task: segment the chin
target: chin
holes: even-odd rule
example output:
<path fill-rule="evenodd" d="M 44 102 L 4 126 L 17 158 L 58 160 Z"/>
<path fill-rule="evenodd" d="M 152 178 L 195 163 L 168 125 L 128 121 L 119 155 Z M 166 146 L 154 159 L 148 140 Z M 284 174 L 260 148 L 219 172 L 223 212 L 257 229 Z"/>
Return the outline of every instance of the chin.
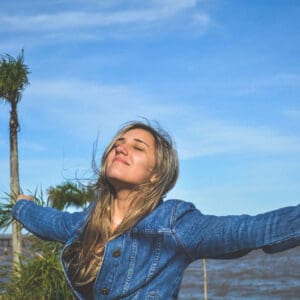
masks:
<path fill-rule="evenodd" d="M 132 189 L 138 184 L 131 182 L 129 182 L 120 177 L 108 177 L 108 180 L 115 190 L 116 190 L 123 188 Z"/>

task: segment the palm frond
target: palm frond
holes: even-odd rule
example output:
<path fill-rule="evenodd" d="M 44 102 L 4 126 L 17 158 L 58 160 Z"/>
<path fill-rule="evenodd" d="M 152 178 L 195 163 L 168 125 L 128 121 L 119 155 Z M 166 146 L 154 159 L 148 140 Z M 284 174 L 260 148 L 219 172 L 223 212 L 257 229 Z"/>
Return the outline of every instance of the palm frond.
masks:
<path fill-rule="evenodd" d="M 67 182 L 60 185 L 53 187 L 52 186 L 47 190 L 48 196 L 48 200 L 51 206 L 57 209 L 62 210 L 69 207 L 69 206 L 73 205 L 77 207 L 84 207 L 87 203 L 91 201 L 95 198 L 94 191 L 91 189 L 81 186 L 75 184 L 70 182 Z"/>
<path fill-rule="evenodd" d="M 30 72 L 28 66 L 24 62 L 24 51 L 22 50 L 20 55 L 15 58 L 8 54 L 5 54 L 0 57 L 0 98 L 4 98 L 4 101 L 17 103 L 20 101 L 22 92 L 29 83 L 28 76 Z"/>
<path fill-rule="evenodd" d="M 0 203 L 0 229 L 4 229 L 5 230 L 11 225 L 12 221 L 13 220 L 11 215 L 12 209 L 14 204 L 11 202 L 9 194 L 5 194 L 8 196 L 2 197 L 2 201 Z"/>
<path fill-rule="evenodd" d="M 16 201 L 17 195 L 13 195 L 13 196 L 8 193 L 4 193 L 4 196 L 0 198 L 3 201 L 0 201 L 0 229 L 4 230 L 5 231 L 11 225 L 13 220 L 12 215 L 12 210 L 14 205 Z M 41 190 L 38 192 L 37 188 L 33 194 L 29 190 L 28 192 L 33 195 L 33 201 L 37 203 L 38 205 L 45 206 L 47 205 L 46 201 L 44 200 L 43 191 Z"/>

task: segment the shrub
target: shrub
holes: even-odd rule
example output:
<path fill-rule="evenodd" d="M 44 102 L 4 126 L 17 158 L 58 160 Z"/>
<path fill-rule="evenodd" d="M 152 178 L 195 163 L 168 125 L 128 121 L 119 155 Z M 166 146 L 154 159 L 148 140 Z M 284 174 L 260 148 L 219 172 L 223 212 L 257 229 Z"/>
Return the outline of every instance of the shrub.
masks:
<path fill-rule="evenodd" d="M 7 299 L 22 300 L 26 299 L 41 300 L 56 300 L 60 299 L 65 300 L 70 300 L 74 298 L 65 278 L 59 258 L 59 255 L 62 247 L 59 243 L 42 241 L 32 236 L 31 236 L 25 240 L 28 244 L 30 252 L 20 257 L 20 262 L 8 275 L 8 282 L 5 284 L 2 299 Z"/>

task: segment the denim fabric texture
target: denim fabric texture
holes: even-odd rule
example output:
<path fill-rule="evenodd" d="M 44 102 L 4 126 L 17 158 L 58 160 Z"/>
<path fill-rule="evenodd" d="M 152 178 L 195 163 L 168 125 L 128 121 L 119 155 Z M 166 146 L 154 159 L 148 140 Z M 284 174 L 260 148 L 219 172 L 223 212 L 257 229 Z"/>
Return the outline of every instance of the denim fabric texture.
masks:
<path fill-rule="evenodd" d="M 184 269 L 193 261 L 202 258 L 236 258 L 246 254 L 251 250 L 260 248 L 269 253 L 281 251 L 295 246 L 300 245 L 300 206 L 283 208 L 254 216 L 245 215 L 235 216 L 223 216 L 204 215 L 191 203 L 178 200 L 161 201 L 157 208 L 144 218 L 139 221 L 130 231 L 107 243 L 102 264 L 94 285 L 94 299 L 136 299 L 160 299 L 165 300 L 177 298 Z M 76 240 L 83 228 L 90 212 L 91 208 L 83 212 L 70 213 L 58 211 L 51 208 L 38 206 L 33 201 L 19 200 L 13 208 L 13 217 L 24 225 L 27 230 L 43 239 L 59 241 L 65 245 L 64 249 Z M 66 276 L 71 288 L 78 299 L 85 299 L 71 284 L 65 271 Z M 62 259 L 62 265 L 65 270 L 65 264 Z"/>

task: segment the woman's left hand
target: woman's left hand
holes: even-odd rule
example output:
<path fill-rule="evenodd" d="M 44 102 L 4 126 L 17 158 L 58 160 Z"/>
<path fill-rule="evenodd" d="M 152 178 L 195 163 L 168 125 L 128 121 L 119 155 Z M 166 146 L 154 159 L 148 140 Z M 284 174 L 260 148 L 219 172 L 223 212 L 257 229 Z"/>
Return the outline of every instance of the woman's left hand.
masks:
<path fill-rule="evenodd" d="M 19 196 L 18 194 L 17 201 L 22 200 L 28 200 L 33 201 L 33 196 L 21 194 Z"/>

